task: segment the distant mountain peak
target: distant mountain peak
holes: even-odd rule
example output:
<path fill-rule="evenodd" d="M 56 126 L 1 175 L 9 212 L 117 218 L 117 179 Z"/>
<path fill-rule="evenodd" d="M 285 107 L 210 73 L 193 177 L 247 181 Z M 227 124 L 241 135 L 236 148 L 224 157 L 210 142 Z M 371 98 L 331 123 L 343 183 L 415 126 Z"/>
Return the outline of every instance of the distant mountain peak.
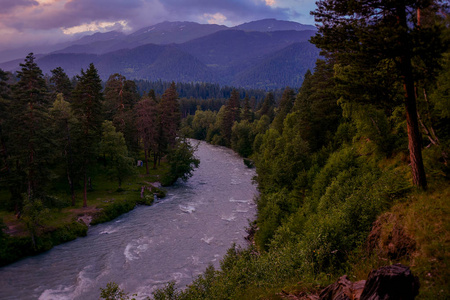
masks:
<path fill-rule="evenodd" d="M 312 30 L 316 30 L 315 26 L 311 25 L 306 25 L 296 22 L 292 21 L 288 21 L 278 20 L 273 18 L 264 19 L 255 21 L 247 22 L 232 28 L 247 31 L 258 31 L 262 32 L 283 31 L 292 30 L 299 31 Z"/>
<path fill-rule="evenodd" d="M 76 41 L 76 44 L 86 44 L 94 42 L 104 41 L 125 37 L 125 34 L 121 32 L 117 31 L 111 31 L 107 32 L 97 32 L 90 35 L 83 36 L 83 37 Z"/>

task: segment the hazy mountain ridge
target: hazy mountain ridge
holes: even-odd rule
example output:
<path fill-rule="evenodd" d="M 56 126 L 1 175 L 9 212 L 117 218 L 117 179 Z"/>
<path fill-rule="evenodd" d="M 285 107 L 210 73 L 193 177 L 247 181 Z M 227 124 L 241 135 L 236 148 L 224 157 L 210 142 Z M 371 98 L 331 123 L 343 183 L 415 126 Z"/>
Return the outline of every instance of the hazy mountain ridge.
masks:
<path fill-rule="evenodd" d="M 234 27 L 235 29 L 249 31 L 259 31 L 263 32 L 280 31 L 294 30 L 298 31 L 309 30 L 316 30 L 315 26 L 311 25 L 306 25 L 291 21 L 285 21 L 273 19 L 262 19 L 264 20 L 253 21 L 242 24 Z"/>
<path fill-rule="evenodd" d="M 123 34 L 115 38 L 107 38 L 113 35 L 114 32 L 100 33 L 85 37 L 72 43 L 68 46 L 53 52 L 54 53 L 89 53 L 102 54 L 128 48 L 129 49 L 148 44 L 166 45 L 167 44 L 178 44 L 182 43 L 223 30 L 228 29 L 226 26 L 213 24 L 200 24 L 192 22 L 163 22 L 155 25 L 142 28 L 128 35 Z"/>
<path fill-rule="evenodd" d="M 186 82 L 208 82 L 226 85 L 244 86 L 248 88 L 258 87 L 279 88 L 289 85 L 295 87 L 300 85 L 307 69 L 313 67 L 318 55 L 317 49 L 307 41 L 317 32 L 313 30 L 295 30 L 291 28 L 308 28 L 312 26 L 291 22 L 268 19 L 243 24 L 231 29 L 224 26 L 186 22 L 166 22 L 143 28 L 129 35 L 125 35 L 115 32 L 97 34 L 79 39 L 82 42 L 40 57 L 36 61 L 44 73 L 51 74 L 50 70 L 60 66 L 71 77 L 80 73 L 81 68 L 87 68 L 90 62 L 94 63 L 102 79 L 106 81 L 111 74 L 120 73 L 131 79 L 164 80 Z M 15 71 L 19 69 L 18 63 L 8 62 L 0 65 L 2 69 Z M 270 30 L 278 28 L 289 28 L 289 30 Z"/>
<path fill-rule="evenodd" d="M 312 72 L 319 54 L 319 50 L 315 46 L 308 42 L 299 42 L 291 45 L 266 57 L 257 64 L 251 67 L 246 69 L 235 76 L 232 85 L 239 85 L 244 87 L 263 88 L 277 88 L 289 86 L 292 87 L 300 87 L 303 81 L 305 73 L 309 68 Z"/>

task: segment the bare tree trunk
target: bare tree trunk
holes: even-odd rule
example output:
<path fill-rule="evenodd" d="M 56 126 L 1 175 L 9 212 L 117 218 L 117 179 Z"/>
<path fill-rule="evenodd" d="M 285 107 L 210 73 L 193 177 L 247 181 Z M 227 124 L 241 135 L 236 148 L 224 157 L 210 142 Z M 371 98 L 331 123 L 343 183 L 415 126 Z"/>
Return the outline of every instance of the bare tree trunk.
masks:
<path fill-rule="evenodd" d="M 147 176 L 149 174 L 148 161 L 148 150 L 146 149 L 144 149 L 145 158 L 146 172 Z"/>
<path fill-rule="evenodd" d="M 73 178 L 72 179 L 73 173 L 73 160 L 71 144 L 70 129 L 67 118 L 66 120 L 66 129 L 67 149 L 67 155 L 66 153 L 67 161 L 67 173 L 71 196 L 72 202 L 72 206 L 75 206 L 75 196 Z"/>
<path fill-rule="evenodd" d="M 83 207 L 87 207 L 87 174 L 85 169 L 84 174 L 84 183 L 83 200 Z"/>
<path fill-rule="evenodd" d="M 399 40 L 404 51 L 403 54 L 400 58 L 400 71 L 402 76 L 405 95 L 405 106 L 407 125 L 408 143 L 412 173 L 413 184 L 424 189 L 427 189 L 427 183 L 425 171 L 423 163 L 421 148 L 421 139 L 418 118 L 414 82 L 412 71 L 410 48 L 406 34 L 406 30 Z M 400 26 L 407 28 L 406 12 L 404 7 L 400 7 L 397 11 L 398 13 Z"/>

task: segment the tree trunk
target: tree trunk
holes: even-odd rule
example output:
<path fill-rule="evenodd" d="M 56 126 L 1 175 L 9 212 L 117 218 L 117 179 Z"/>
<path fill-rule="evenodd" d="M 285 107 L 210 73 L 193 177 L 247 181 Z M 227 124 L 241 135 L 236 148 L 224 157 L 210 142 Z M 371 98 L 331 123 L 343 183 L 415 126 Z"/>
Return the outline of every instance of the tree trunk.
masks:
<path fill-rule="evenodd" d="M 85 169 L 84 176 L 84 183 L 83 200 L 83 207 L 87 207 L 87 174 Z"/>
<path fill-rule="evenodd" d="M 146 149 L 144 149 L 145 158 L 146 174 L 147 175 L 149 174 L 148 161 L 148 150 Z"/>
<path fill-rule="evenodd" d="M 425 189 L 427 188 L 427 183 L 425 171 L 423 163 L 422 155 L 421 150 L 421 139 L 418 122 L 415 97 L 410 95 L 408 91 L 409 90 L 407 82 L 405 83 L 404 86 L 406 93 L 405 105 L 407 124 L 408 139 L 408 143 L 410 155 L 410 160 L 412 172 L 413 184 L 422 188 Z"/>
<path fill-rule="evenodd" d="M 67 118 L 66 121 L 66 130 L 67 150 L 67 173 L 70 190 L 72 201 L 72 206 L 75 206 L 75 196 L 74 185 L 72 176 L 73 174 L 72 169 L 73 171 L 73 160 L 71 144 L 70 129 Z"/>
<path fill-rule="evenodd" d="M 400 58 L 400 63 L 399 67 L 402 77 L 405 94 L 405 107 L 407 124 L 408 142 L 410 156 L 410 160 L 412 172 L 413 184 L 426 190 L 427 184 L 426 177 L 421 150 L 421 137 L 419 129 L 414 82 L 412 71 L 410 48 L 407 35 L 407 23 L 405 7 L 400 7 L 396 9 L 398 13 L 400 26 L 404 29 L 404 33 L 400 36 L 399 42 L 404 50 Z"/>

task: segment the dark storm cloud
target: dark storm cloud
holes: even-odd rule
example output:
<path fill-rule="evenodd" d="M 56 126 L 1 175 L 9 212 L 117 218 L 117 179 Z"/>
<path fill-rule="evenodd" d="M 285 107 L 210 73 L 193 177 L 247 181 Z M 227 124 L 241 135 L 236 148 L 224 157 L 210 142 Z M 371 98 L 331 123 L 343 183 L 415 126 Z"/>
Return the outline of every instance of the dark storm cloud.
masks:
<path fill-rule="evenodd" d="M 32 12 L 22 17 L 5 14 L 5 18 L 0 21 L 4 26 L 22 31 L 28 28 L 36 30 L 46 30 L 60 28 L 68 28 L 95 21 L 103 22 L 107 21 L 114 22 L 120 20 L 126 20 L 131 27 L 136 30 L 141 27 L 151 25 L 165 20 L 174 21 L 188 21 L 207 22 L 203 14 L 214 14 L 219 13 L 225 16 L 228 23 L 241 23 L 247 21 L 266 18 L 288 19 L 292 11 L 286 8 L 270 7 L 260 0 L 153 0 L 72 0 L 63 5 L 57 2 L 51 5 L 41 5 L 33 0 L 3 0 L 2 11 L 6 9 L 10 10 L 18 6 L 34 6 L 41 11 L 37 13 Z"/>
<path fill-rule="evenodd" d="M 137 11 L 142 7 L 145 2 L 144 0 L 129 0 L 125 1 L 121 0 L 74 0 L 69 2 L 65 5 L 65 9 L 70 12 L 76 14 L 84 15 L 84 17 L 94 19 L 103 19 L 101 20 L 110 19 L 119 19 L 125 17 L 130 17 Z"/>
<path fill-rule="evenodd" d="M 1 0 L 0 13 L 1 14 L 5 14 L 10 12 L 17 7 L 22 6 L 31 6 L 35 5 L 36 6 L 40 4 L 36 1 L 32 0 L 3 0 L 2 2 Z"/>

